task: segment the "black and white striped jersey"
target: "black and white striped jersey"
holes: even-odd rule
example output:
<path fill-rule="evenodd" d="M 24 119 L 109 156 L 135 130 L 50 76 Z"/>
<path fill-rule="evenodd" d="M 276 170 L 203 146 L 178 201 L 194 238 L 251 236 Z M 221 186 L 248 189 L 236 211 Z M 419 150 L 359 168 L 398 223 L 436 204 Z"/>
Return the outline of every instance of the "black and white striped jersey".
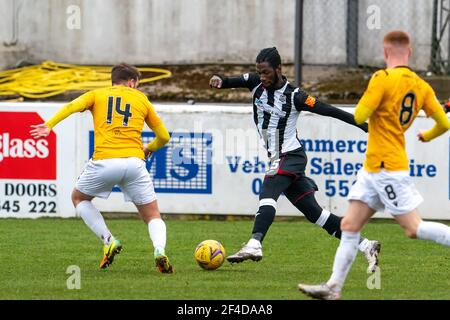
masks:
<path fill-rule="evenodd" d="M 297 94 L 301 94 L 298 88 L 294 87 L 286 80 L 284 86 L 276 90 L 271 90 L 264 87 L 260 82 L 251 89 L 253 98 L 253 110 L 254 120 L 256 127 L 270 158 L 274 157 L 278 158 L 281 153 L 285 153 L 300 148 L 301 144 L 297 136 L 297 130 L 296 126 L 299 112 L 295 107 L 294 96 Z M 249 85 L 257 81 L 251 81 L 252 75 L 244 75 L 244 79 L 248 78 Z"/>
<path fill-rule="evenodd" d="M 353 115 L 334 107 L 320 102 L 303 91 L 289 83 L 284 76 L 284 85 L 278 89 L 264 88 L 257 73 L 247 73 L 237 77 L 221 77 L 222 81 L 222 88 L 247 88 L 252 92 L 253 102 L 253 113 L 254 121 L 261 139 L 268 153 L 269 159 L 277 158 L 282 154 L 298 149 L 302 146 L 297 135 L 297 123 L 298 117 L 301 111 L 308 111 L 337 118 L 356 126 Z M 367 123 L 358 127 L 367 132 Z"/>

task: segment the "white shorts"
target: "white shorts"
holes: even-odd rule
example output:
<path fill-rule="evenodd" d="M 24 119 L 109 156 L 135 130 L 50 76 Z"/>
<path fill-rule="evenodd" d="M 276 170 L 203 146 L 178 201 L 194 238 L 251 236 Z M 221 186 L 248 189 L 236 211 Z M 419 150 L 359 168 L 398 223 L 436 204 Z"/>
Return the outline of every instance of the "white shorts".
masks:
<path fill-rule="evenodd" d="M 85 169 L 79 177 L 76 184 L 76 189 L 83 193 L 93 197 L 108 198 L 114 186 L 118 185 L 123 193 L 125 201 L 131 201 L 137 205 L 147 204 L 156 200 L 156 196 L 153 184 L 148 171 L 146 169 L 145 162 L 139 158 L 132 157 L 128 158 L 116 158 L 100 160 L 90 160 L 86 165 Z"/>
<path fill-rule="evenodd" d="M 382 171 L 374 173 L 367 172 L 363 167 L 358 171 L 356 183 L 352 187 L 348 196 L 348 200 L 359 200 L 365 203 L 371 208 L 377 211 L 382 211 L 386 210 L 393 215 L 401 215 L 412 211 L 419 206 L 423 199 L 415 187 L 407 171 L 399 171 L 391 172 L 382 170 Z"/>

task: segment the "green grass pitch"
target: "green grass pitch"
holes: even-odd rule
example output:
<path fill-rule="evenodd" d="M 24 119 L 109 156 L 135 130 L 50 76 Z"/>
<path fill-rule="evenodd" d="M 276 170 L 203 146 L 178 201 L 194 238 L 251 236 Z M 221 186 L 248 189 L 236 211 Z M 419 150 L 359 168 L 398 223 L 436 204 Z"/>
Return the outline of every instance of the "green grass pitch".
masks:
<path fill-rule="evenodd" d="M 168 235 L 166 251 L 175 267 L 175 274 L 161 274 L 156 271 L 152 257 L 153 251 L 146 226 L 138 219 L 107 219 L 107 224 L 114 235 L 122 241 L 124 249 L 107 271 L 99 271 L 98 266 L 102 253 L 102 244 L 79 219 L 41 219 L 33 220 L 1 219 L 0 224 L 0 299 L 123 299 L 190 300 L 196 299 L 291 300 L 308 299 L 297 291 L 297 283 L 318 283 L 327 280 L 330 274 L 338 241 L 316 226 L 306 221 L 275 221 L 264 242 L 262 261 L 231 265 L 226 262 L 217 271 L 204 271 L 194 262 L 193 251 L 198 243 L 206 239 L 215 239 L 221 241 L 229 255 L 250 237 L 252 221 L 192 221 L 166 220 Z M 389 221 L 373 221 L 365 228 L 364 235 L 382 242 L 381 256 L 380 289 L 368 289 L 366 283 L 371 275 L 367 274 L 365 258 L 359 254 L 351 270 L 343 292 L 343 299 L 450 299 L 450 253 L 448 248 L 429 242 L 408 240 L 398 225 Z M 65 272 L 70 265 L 78 265 L 81 271 L 81 289 L 67 289 L 67 279 L 71 276 Z"/>

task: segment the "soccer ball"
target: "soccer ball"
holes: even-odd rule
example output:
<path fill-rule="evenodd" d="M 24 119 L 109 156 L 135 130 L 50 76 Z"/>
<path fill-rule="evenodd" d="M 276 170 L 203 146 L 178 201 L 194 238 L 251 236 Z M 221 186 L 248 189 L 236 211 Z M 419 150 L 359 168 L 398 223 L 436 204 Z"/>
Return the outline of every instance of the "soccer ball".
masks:
<path fill-rule="evenodd" d="M 194 257 L 196 261 L 200 267 L 206 270 L 214 270 L 220 267 L 223 263 L 226 255 L 225 250 L 221 243 L 215 240 L 205 240 L 200 243 L 196 248 L 194 253 Z"/>

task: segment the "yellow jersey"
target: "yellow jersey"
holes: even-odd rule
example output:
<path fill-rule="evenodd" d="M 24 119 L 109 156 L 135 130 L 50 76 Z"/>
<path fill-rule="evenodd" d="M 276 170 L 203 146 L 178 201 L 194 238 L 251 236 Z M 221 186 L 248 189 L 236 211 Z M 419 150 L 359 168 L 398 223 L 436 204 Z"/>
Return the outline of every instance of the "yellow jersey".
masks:
<path fill-rule="evenodd" d="M 400 171 L 409 169 L 408 158 L 406 153 L 404 132 L 410 127 L 420 110 L 423 109 L 427 116 L 431 116 L 442 108 L 431 86 L 408 67 L 404 66 L 382 70 L 374 73 L 364 94 L 358 103 L 356 112 L 358 108 L 370 110 L 368 143 L 364 168 L 369 172 L 377 172 L 383 169 L 390 171 Z"/>
<path fill-rule="evenodd" d="M 161 120 L 148 99 L 143 93 L 138 90 L 121 85 L 94 90 L 86 93 L 74 100 L 63 108 L 53 117 L 45 123 L 52 128 L 60 121 L 72 113 L 90 110 L 93 115 L 95 144 L 92 159 L 96 160 L 113 158 L 136 157 L 144 159 L 143 145 L 141 135 L 145 121 L 152 130 L 157 127 L 163 125 Z"/>

